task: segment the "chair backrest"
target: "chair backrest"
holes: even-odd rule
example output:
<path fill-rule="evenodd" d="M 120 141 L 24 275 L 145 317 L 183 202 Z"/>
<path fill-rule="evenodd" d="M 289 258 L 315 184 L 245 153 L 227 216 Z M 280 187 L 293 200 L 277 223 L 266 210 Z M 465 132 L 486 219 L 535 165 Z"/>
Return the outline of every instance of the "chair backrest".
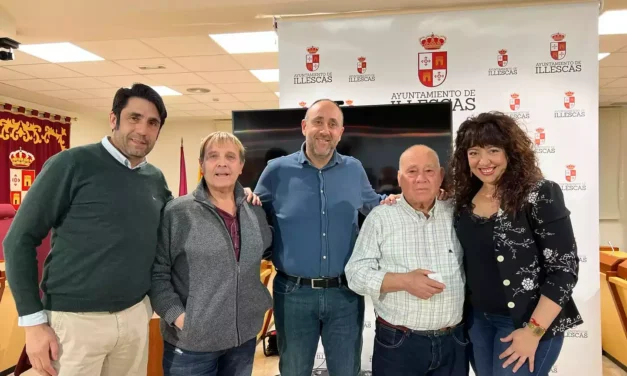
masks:
<path fill-rule="evenodd" d="M 8 204 L 0 204 L 0 261 L 4 260 L 4 255 L 3 251 L 2 242 L 8 231 L 15 215 L 16 211 L 12 205 Z"/>
<path fill-rule="evenodd" d="M 5 273 L 6 272 L 0 271 L 0 301 L 1 303 L 5 287 L 6 282 L 6 278 Z"/>

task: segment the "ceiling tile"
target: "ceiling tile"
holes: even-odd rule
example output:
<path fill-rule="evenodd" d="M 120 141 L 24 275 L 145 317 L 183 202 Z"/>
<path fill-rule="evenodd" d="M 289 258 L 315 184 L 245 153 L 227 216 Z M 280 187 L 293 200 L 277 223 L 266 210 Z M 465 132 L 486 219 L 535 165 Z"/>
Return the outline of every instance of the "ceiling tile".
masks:
<path fill-rule="evenodd" d="M 214 103 L 216 102 L 208 104 L 213 108 L 219 110 L 247 110 L 251 109 L 251 107 L 244 103 L 240 102 L 218 103 L 220 102 Z"/>
<path fill-rule="evenodd" d="M 175 85 L 187 85 L 191 84 L 193 85 L 206 83 L 206 80 L 193 73 L 174 73 L 172 74 L 147 74 L 143 76 L 147 78 L 153 82 L 157 85 L 164 85 L 168 86 Z"/>
<path fill-rule="evenodd" d="M 87 106 L 94 107 L 109 107 L 110 109 L 112 100 L 111 98 L 91 98 L 89 99 L 81 99 L 71 100 L 72 102 Z"/>
<path fill-rule="evenodd" d="M 218 55 L 216 56 L 183 57 L 176 58 L 172 58 L 178 63 L 191 71 L 200 72 L 223 71 L 240 70 L 243 68 L 229 55 Z"/>
<path fill-rule="evenodd" d="M 186 56 L 201 56 L 227 54 L 226 52 L 207 35 L 198 35 L 200 36 L 178 37 L 150 38 L 141 39 L 141 41 L 150 46 L 164 55 L 169 57 Z"/>
<path fill-rule="evenodd" d="M 614 78 L 627 77 L 627 69 L 623 67 L 599 67 L 599 77 L 602 78 Z"/>
<path fill-rule="evenodd" d="M 116 87 L 129 87 L 136 83 L 143 83 L 149 85 L 154 85 L 154 83 L 144 76 L 140 75 L 130 75 L 128 76 L 122 76 L 102 77 L 98 77 L 98 80 L 102 81 Z"/>
<path fill-rule="evenodd" d="M 14 60 L 6 61 L 0 61 L 0 66 L 12 66 L 17 65 L 38 64 L 48 64 L 49 62 L 45 60 L 37 58 L 33 56 L 17 50 L 14 53 Z"/>
<path fill-rule="evenodd" d="M 618 53 L 613 53 L 599 62 L 599 67 L 625 67 L 624 70 L 627 75 L 627 52 L 616 52 Z"/>
<path fill-rule="evenodd" d="M 83 75 L 68 69 L 56 64 L 35 64 L 33 65 L 22 65 L 7 67 L 9 69 L 38 78 L 57 78 L 78 77 L 82 77 Z"/>
<path fill-rule="evenodd" d="M 167 58 L 156 58 L 152 59 L 142 59 L 122 60 L 118 60 L 115 62 L 137 73 L 144 74 L 155 74 L 178 73 L 187 72 L 187 69 L 183 68 L 182 66 Z M 140 69 L 139 66 L 152 67 L 163 66 L 163 69 Z"/>
<path fill-rule="evenodd" d="M 235 102 L 239 101 L 233 96 L 229 94 L 198 94 L 190 96 L 193 97 L 199 102 L 204 103 L 213 103 L 217 102 L 224 103 Z"/>
<path fill-rule="evenodd" d="M 147 45 L 136 39 L 127 39 L 125 40 L 93 41 L 85 42 L 80 42 L 74 43 L 77 45 L 107 60 L 130 59 L 135 59 L 161 57 L 162 55 Z"/>
<path fill-rule="evenodd" d="M 600 95 L 605 96 L 618 96 L 627 95 L 627 87 L 621 88 L 616 87 L 618 88 L 601 88 L 600 91 Z"/>
<path fill-rule="evenodd" d="M 173 104 L 168 107 L 173 109 L 176 110 L 188 111 L 193 110 L 206 110 L 211 109 L 208 105 L 200 103 L 191 103 L 189 104 Z"/>
<path fill-rule="evenodd" d="M 232 118 L 232 111 L 222 111 L 223 115 L 227 117 L 228 118 Z"/>
<path fill-rule="evenodd" d="M 198 95 L 205 95 L 218 94 L 225 93 L 221 89 L 214 85 L 206 83 L 201 84 L 179 85 L 169 85 L 169 87 L 178 92 L 183 94 Z M 195 94 L 187 92 L 187 90 L 192 88 L 202 88 L 210 90 L 210 93 L 204 94 Z"/>
<path fill-rule="evenodd" d="M 599 102 L 602 103 L 611 103 L 616 101 L 621 96 L 611 95 L 601 95 L 599 98 Z"/>
<path fill-rule="evenodd" d="M 614 52 L 619 50 L 627 46 L 627 36 L 623 35 L 600 35 L 599 38 L 599 52 Z"/>
<path fill-rule="evenodd" d="M 614 80 L 610 83 L 603 86 L 603 88 L 623 88 L 627 87 L 627 78 L 620 78 Z"/>
<path fill-rule="evenodd" d="M 192 116 L 192 115 L 185 111 L 175 110 L 168 110 L 168 118 L 183 117 L 187 117 Z"/>
<path fill-rule="evenodd" d="M 49 81 L 75 89 L 89 89 L 106 88 L 111 86 L 106 83 L 90 77 L 82 77 L 80 78 L 68 78 L 50 79 Z"/>
<path fill-rule="evenodd" d="M 127 69 L 111 61 L 95 61 L 91 62 L 86 62 L 68 63 L 60 64 L 62 66 L 87 76 L 98 77 L 109 76 L 132 75 L 133 71 Z"/>
<path fill-rule="evenodd" d="M 87 93 L 77 90 L 58 90 L 54 91 L 42 91 L 39 93 L 46 95 L 57 98 L 69 100 L 76 99 L 82 99 L 93 98 L 93 96 Z"/>
<path fill-rule="evenodd" d="M 264 83 L 265 86 L 268 87 L 269 90 L 273 92 L 278 92 L 280 91 L 279 86 L 279 82 L 267 82 L 269 83 Z"/>
<path fill-rule="evenodd" d="M 190 95 L 182 95 L 180 96 L 164 96 L 163 99 L 166 106 L 172 104 L 181 104 L 200 103 Z"/>
<path fill-rule="evenodd" d="M 46 80 L 40 79 L 30 79 L 28 80 L 13 80 L 3 81 L 3 83 L 13 86 L 28 90 L 34 91 L 53 90 L 60 90 L 69 89 L 66 87 Z"/>
<path fill-rule="evenodd" d="M 217 86 L 223 90 L 228 93 L 250 93 L 269 92 L 269 89 L 262 83 L 237 83 L 235 84 L 217 84 Z"/>
<path fill-rule="evenodd" d="M 118 87 L 111 87 L 113 88 L 83 89 L 81 91 L 89 94 L 93 97 L 100 98 L 108 98 L 113 99 L 116 93 L 120 88 Z"/>
<path fill-rule="evenodd" d="M 34 78 L 34 77 L 12 70 L 0 67 L 0 80 L 24 79 L 30 79 Z"/>
<path fill-rule="evenodd" d="M 608 85 L 608 84 L 617 80 L 616 78 L 601 78 L 603 79 L 599 79 L 599 85 L 600 87 L 604 87 Z"/>
<path fill-rule="evenodd" d="M 241 54 L 236 54 L 232 55 L 235 60 L 243 67 L 247 69 L 279 69 L 279 64 L 278 53 L 263 53 Z"/>
<path fill-rule="evenodd" d="M 259 81 L 250 71 L 246 70 L 239 70 L 235 71 L 209 72 L 202 72 L 196 73 L 200 76 L 212 83 L 258 83 Z"/>
<path fill-rule="evenodd" d="M 193 116 L 209 116 L 213 117 L 214 116 L 218 116 L 222 115 L 222 112 L 217 110 L 207 109 L 208 110 L 203 110 L 187 111 L 185 111 Z"/>
<path fill-rule="evenodd" d="M 278 99 L 274 101 L 249 102 L 246 102 L 247 104 L 248 105 L 254 109 L 278 109 L 279 107 L 279 101 Z"/>
<path fill-rule="evenodd" d="M 262 93 L 245 93 L 233 94 L 237 99 L 244 102 L 263 101 L 271 101 L 278 100 L 278 97 L 272 92 L 266 92 Z"/>

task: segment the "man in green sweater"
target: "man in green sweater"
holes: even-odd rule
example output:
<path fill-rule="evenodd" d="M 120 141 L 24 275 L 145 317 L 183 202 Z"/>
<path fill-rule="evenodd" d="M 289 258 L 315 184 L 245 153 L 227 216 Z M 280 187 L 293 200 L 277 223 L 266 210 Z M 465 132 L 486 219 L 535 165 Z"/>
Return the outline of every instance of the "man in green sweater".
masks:
<path fill-rule="evenodd" d="M 19 314 L 19 325 L 26 328 L 26 350 L 34 369 L 44 376 L 145 376 L 147 372 L 148 346 L 148 326 L 153 311 L 147 296 L 151 283 L 151 272 L 156 250 L 158 228 L 163 207 L 172 197 L 162 172 L 146 161 L 146 156 L 152 150 L 167 116 L 163 100 L 151 87 L 137 83 L 131 88 L 120 88 L 116 94 L 109 119 L 112 134 L 98 143 L 72 148 L 56 154 L 46 162 L 17 213 L 3 244 L 6 261 L 6 272 Z M 52 251 L 46 259 L 41 284 L 43 299 L 39 296 L 36 248 L 51 230 Z"/>

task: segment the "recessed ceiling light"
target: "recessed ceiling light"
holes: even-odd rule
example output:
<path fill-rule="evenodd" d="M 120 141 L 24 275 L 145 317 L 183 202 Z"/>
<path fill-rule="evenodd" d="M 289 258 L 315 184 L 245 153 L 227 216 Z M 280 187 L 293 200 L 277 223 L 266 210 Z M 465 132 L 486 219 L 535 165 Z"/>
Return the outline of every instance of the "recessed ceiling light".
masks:
<path fill-rule="evenodd" d="M 280 97 L 280 92 L 275 92 L 275 95 L 278 97 Z"/>
<path fill-rule="evenodd" d="M 278 37 L 275 31 L 268 31 L 264 32 L 233 33 L 229 34 L 210 34 L 209 36 L 226 51 L 230 54 L 255 53 L 272 52 L 278 52 Z"/>
<path fill-rule="evenodd" d="M 263 69 L 261 70 L 250 70 L 250 72 L 262 82 L 278 82 L 279 80 L 279 69 Z"/>
<path fill-rule="evenodd" d="M 182 95 L 182 94 L 168 87 L 164 86 L 151 86 L 159 95 L 164 96 L 177 96 Z"/>
<path fill-rule="evenodd" d="M 607 11 L 602 14 L 599 18 L 599 35 L 623 34 L 627 34 L 627 10 L 617 10 Z"/>
<path fill-rule="evenodd" d="M 212 90 L 204 88 L 203 88 L 189 88 L 185 91 L 196 94 L 203 94 L 208 93 Z"/>
<path fill-rule="evenodd" d="M 104 59 L 69 42 L 63 42 L 59 43 L 51 43 L 41 44 L 21 45 L 19 48 L 20 51 L 27 53 L 31 55 L 53 63 L 81 62 L 92 61 L 100 61 Z"/>
<path fill-rule="evenodd" d="M 598 55 L 598 59 L 599 61 L 606 57 L 610 55 L 610 53 L 599 53 Z"/>

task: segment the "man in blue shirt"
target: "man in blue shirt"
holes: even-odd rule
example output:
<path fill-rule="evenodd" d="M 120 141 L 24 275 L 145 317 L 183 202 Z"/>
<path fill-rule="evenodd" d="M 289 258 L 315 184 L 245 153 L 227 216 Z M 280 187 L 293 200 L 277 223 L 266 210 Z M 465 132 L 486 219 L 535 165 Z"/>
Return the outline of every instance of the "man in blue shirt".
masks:
<path fill-rule="evenodd" d="M 311 376 L 320 335 L 325 351 L 327 368 L 331 376 L 356 376 L 360 373 L 363 320 L 364 316 L 364 300 L 347 287 L 344 268 L 351 255 L 358 231 L 358 211 L 365 215 L 387 197 L 377 194 L 371 186 L 361 162 L 354 158 L 337 153 L 336 147 L 343 133 L 343 115 L 339 106 L 331 100 L 318 100 L 309 108 L 301 125 L 306 139 L 299 152 L 270 161 L 261 176 L 255 190 L 272 222 L 275 232 L 273 261 L 278 273 L 273 282 L 274 310 L 280 357 L 279 367 L 281 375 L 298 376 Z"/>

